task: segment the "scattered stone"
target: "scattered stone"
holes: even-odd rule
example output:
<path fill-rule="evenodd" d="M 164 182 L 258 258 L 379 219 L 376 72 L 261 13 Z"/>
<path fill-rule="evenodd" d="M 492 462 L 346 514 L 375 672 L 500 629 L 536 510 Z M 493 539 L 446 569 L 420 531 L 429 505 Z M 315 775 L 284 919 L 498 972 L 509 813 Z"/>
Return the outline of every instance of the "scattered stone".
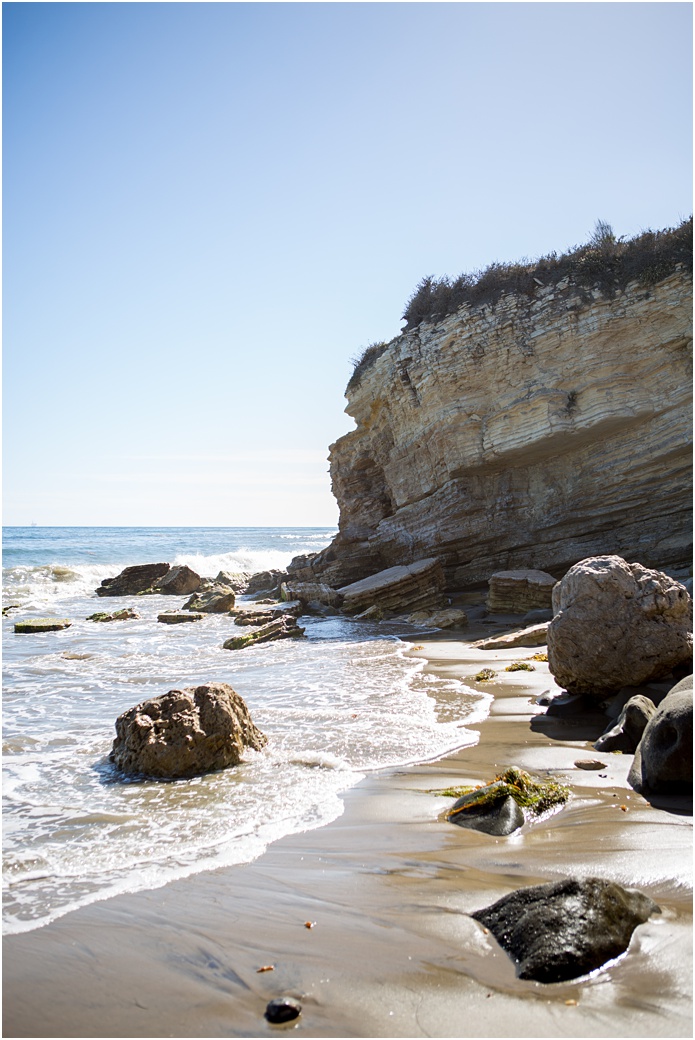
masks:
<path fill-rule="evenodd" d="M 253 609 L 235 608 L 229 612 L 236 626 L 260 626 L 284 616 L 298 618 L 302 613 L 302 603 L 298 601 L 290 601 L 279 607 L 275 605 L 269 609 Z"/>
<path fill-rule="evenodd" d="M 201 583 L 201 577 L 186 565 L 178 565 L 173 567 L 162 577 L 156 581 L 153 587 L 154 592 L 167 595 L 188 595 L 196 591 Z"/>
<path fill-rule="evenodd" d="M 296 619 L 290 616 L 284 615 L 247 634 L 232 637 L 224 642 L 223 648 L 229 650 L 235 650 L 267 642 L 285 638 L 296 638 L 304 636 L 304 629 L 298 626 Z"/>
<path fill-rule="evenodd" d="M 87 617 L 85 620 L 104 623 L 108 622 L 135 619 L 139 619 L 140 615 L 132 608 L 125 608 L 111 613 L 107 612 L 97 612 Z"/>
<path fill-rule="evenodd" d="M 390 616 L 390 612 L 386 612 L 381 608 L 373 604 L 372 606 L 358 614 L 354 615 L 356 620 L 364 620 L 381 621 Z"/>
<path fill-rule="evenodd" d="M 525 629 L 498 636 L 491 637 L 477 642 L 472 645 L 479 649 L 489 650 L 500 649 L 511 649 L 519 647 L 526 647 L 531 648 L 546 645 L 549 624 L 545 622 Z"/>
<path fill-rule="evenodd" d="M 432 614 L 426 611 L 419 611 L 411 615 L 407 619 L 409 623 L 431 628 L 445 629 L 452 628 L 465 628 L 468 624 L 468 616 L 464 610 L 453 608 L 447 608 Z"/>
<path fill-rule="evenodd" d="M 177 624 L 189 622 L 196 622 L 202 620 L 205 614 L 201 613 L 185 613 L 177 611 L 169 611 L 158 615 L 158 622 L 169 624 Z"/>
<path fill-rule="evenodd" d="M 591 708 L 591 704 L 583 694 L 568 694 L 565 692 L 561 692 L 550 699 L 546 713 L 547 716 L 563 717 L 586 713 Z"/>
<path fill-rule="evenodd" d="M 16 604 L 11 604 L 2 608 L 2 615 L 7 616 L 11 610 L 19 609 L 20 605 Z"/>
<path fill-rule="evenodd" d="M 301 1004 L 296 1000 L 292 998 L 275 998 L 268 1003 L 265 1013 L 265 1017 L 269 1022 L 274 1024 L 283 1023 L 296 1019 L 301 1014 L 302 1008 Z"/>
<path fill-rule="evenodd" d="M 503 793 L 496 797 L 492 792 L 496 785 L 494 784 L 459 799 L 447 815 L 448 821 L 459 826 L 498 836 L 506 836 L 519 829 L 525 822 L 524 813 L 512 796 Z M 489 800 L 480 801 L 480 794 L 490 791 Z"/>
<path fill-rule="evenodd" d="M 132 595 L 151 592 L 155 583 L 170 571 L 170 565 L 166 563 L 159 563 L 132 566 L 126 568 L 115 577 L 104 579 L 100 587 L 95 590 L 98 596 L 113 596 Z"/>
<path fill-rule="evenodd" d="M 619 751 L 625 753 L 634 754 L 650 718 L 654 715 L 656 708 L 652 700 L 642 695 L 635 695 L 628 700 L 615 723 L 611 723 L 605 731 L 593 745 L 596 750 L 607 752 Z"/>
<path fill-rule="evenodd" d="M 629 564 L 619 556 L 598 556 L 585 559 L 571 568 L 553 592 L 554 617 L 548 629 L 548 652 L 550 669 L 559 685 L 573 693 L 583 693 L 598 701 L 625 686 L 639 686 L 670 674 L 673 668 L 692 661 L 692 602 L 685 588 L 666 574 L 646 568 L 637 563 Z"/>
<path fill-rule="evenodd" d="M 72 623 L 69 619 L 47 618 L 37 618 L 14 622 L 14 628 L 15 633 L 41 633 L 62 630 L 70 627 Z"/>
<path fill-rule="evenodd" d="M 262 592 L 278 592 L 282 583 L 288 579 L 287 572 L 276 569 L 266 570 L 268 571 L 257 572 L 252 575 L 247 584 L 246 593 L 250 595 Z"/>
<path fill-rule="evenodd" d="M 299 601 L 305 604 L 315 603 L 338 610 L 342 605 L 343 597 L 338 591 L 325 584 L 314 582 L 307 582 L 290 581 L 281 583 L 280 590 L 280 596 L 283 601 Z"/>
<path fill-rule="evenodd" d="M 238 765 L 246 748 L 262 750 L 268 739 L 254 726 L 244 700 L 226 683 L 210 683 L 201 686 L 171 691 L 161 696 L 147 700 L 123 713 L 116 721 L 116 737 L 109 759 L 125 773 L 164 779 L 182 779 Z"/>
<path fill-rule="evenodd" d="M 648 721 L 636 751 L 632 767 L 628 775 L 628 782 L 640 794 L 689 794 L 692 790 L 693 766 L 693 679 L 692 674 L 678 683 L 665 698 Z"/>
<path fill-rule="evenodd" d="M 220 571 L 217 575 L 209 584 L 221 585 L 231 587 L 235 593 L 240 594 L 245 593 L 252 576 L 251 572 L 241 572 L 231 573 L 233 572 Z"/>
<path fill-rule="evenodd" d="M 582 759 L 574 761 L 574 764 L 577 768 L 588 771 L 596 771 L 607 768 L 607 764 L 596 759 Z"/>
<path fill-rule="evenodd" d="M 471 915 L 493 934 L 498 943 L 518 964 L 517 977 L 545 983 L 561 982 L 585 975 L 625 952 L 636 927 L 648 920 L 651 914 L 660 912 L 659 906 L 642 893 L 598 878 L 570 879 L 516 890 L 490 906 Z"/>
<path fill-rule="evenodd" d="M 504 670 L 508 672 L 525 671 L 535 671 L 535 667 L 527 662 L 523 661 L 518 661 L 508 665 Z"/>
<path fill-rule="evenodd" d="M 475 681 L 481 682 L 485 682 L 490 681 L 495 678 L 497 673 L 491 668 L 485 668 L 480 671 L 474 676 Z"/>
<path fill-rule="evenodd" d="M 198 611 L 204 613 L 228 613 L 235 606 L 235 592 L 228 586 L 214 585 L 205 591 L 194 593 L 183 605 L 183 610 Z"/>
<path fill-rule="evenodd" d="M 372 605 L 384 611 L 401 612 L 418 609 L 437 609 L 442 606 L 445 578 L 441 562 L 435 558 L 429 558 L 408 565 L 392 567 L 337 590 L 343 597 L 343 611 L 349 614 L 360 614 Z"/>
<path fill-rule="evenodd" d="M 494 573 L 489 579 L 488 610 L 492 613 L 512 613 L 523 614 L 535 609 L 549 610 L 551 605 L 552 590 L 557 580 L 551 575 L 543 571 L 531 569 L 520 569 Z"/>

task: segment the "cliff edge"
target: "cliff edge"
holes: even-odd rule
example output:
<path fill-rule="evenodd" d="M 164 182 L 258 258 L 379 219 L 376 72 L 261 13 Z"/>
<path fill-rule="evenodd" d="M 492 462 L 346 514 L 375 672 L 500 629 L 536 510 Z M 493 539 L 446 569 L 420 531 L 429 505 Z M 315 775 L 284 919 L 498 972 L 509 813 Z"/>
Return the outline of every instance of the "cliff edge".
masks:
<path fill-rule="evenodd" d="M 339 533 L 330 547 L 312 558 L 297 558 L 290 569 L 338 588 L 387 567 L 435 556 L 445 565 L 448 588 L 458 589 L 485 581 L 494 571 L 518 567 L 540 568 L 559 577 L 580 558 L 611 553 L 655 568 L 688 568 L 691 557 L 692 274 L 681 264 L 655 284 L 633 281 L 613 292 L 580 284 L 570 276 L 527 292 L 505 292 L 492 302 L 463 304 L 454 313 L 422 321 L 379 349 L 348 386 L 348 412 L 357 426 L 330 448 L 332 487 L 340 508 Z"/>

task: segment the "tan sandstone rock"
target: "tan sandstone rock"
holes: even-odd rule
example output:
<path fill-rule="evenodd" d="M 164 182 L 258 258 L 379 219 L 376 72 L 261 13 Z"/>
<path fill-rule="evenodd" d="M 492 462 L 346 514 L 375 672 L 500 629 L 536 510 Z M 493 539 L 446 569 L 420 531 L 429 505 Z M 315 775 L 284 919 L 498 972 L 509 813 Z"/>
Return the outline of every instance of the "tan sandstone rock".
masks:
<path fill-rule="evenodd" d="M 531 610 L 550 608 L 552 604 L 552 590 L 557 580 L 546 572 L 533 569 L 519 569 L 497 572 L 489 578 L 488 610 L 492 613 L 517 613 L 524 614 Z"/>
<path fill-rule="evenodd" d="M 546 622 L 517 631 L 512 632 L 482 640 L 474 644 L 479 649 L 489 650 L 522 647 L 530 648 L 546 645 L 549 623 Z"/>
<path fill-rule="evenodd" d="M 638 686 L 663 677 L 692 659 L 692 602 L 685 587 L 665 574 L 615 556 L 599 556 L 584 560 L 572 567 L 553 592 L 554 617 L 548 628 L 547 639 L 549 668 L 557 683 L 572 693 L 582 693 L 602 699 L 609 693 L 627 686 Z"/>
<path fill-rule="evenodd" d="M 528 297 L 510 293 L 491 305 L 466 305 L 440 321 L 427 321 L 394 339 L 349 389 L 347 410 L 357 427 L 331 446 L 330 461 L 333 490 L 340 507 L 339 534 L 330 547 L 290 568 L 291 576 L 340 588 L 381 569 L 436 555 L 444 561 L 450 589 L 486 581 L 495 571 L 525 567 L 563 573 L 572 563 L 592 555 L 616 553 L 658 568 L 689 565 L 692 508 L 691 439 L 692 278 L 680 270 L 648 289 L 635 282 L 610 297 L 566 281 Z"/>
<path fill-rule="evenodd" d="M 441 564 L 437 559 L 431 558 L 417 561 L 409 565 L 389 568 L 338 590 L 343 598 L 343 609 L 345 613 L 356 614 L 374 606 L 383 611 L 401 612 L 410 609 L 437 608 L 443 604 L 444 575 Z"/>
<path fill-rule="evenodd" d="M 197 775 L 239 764 L 246 746 L 260 751 L 268 740 L 253 723 L 243 699 L 228 684 L 212 683 L 197 687 L 170 691 L 164 695 L 145 701 L 122 714 L 116 721 L 116 736 L 110 758 L 123 772 L 163 779 L 177 779 Z"/>

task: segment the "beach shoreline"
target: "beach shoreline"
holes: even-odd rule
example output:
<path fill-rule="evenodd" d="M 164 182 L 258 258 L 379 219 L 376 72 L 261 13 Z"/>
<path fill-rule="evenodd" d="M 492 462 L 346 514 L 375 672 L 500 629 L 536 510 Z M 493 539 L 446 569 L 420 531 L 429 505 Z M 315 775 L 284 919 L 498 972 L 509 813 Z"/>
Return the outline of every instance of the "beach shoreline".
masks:
<path fill-rule="evenodd" d="M 304 1005 L 301 1017 L 287 1028 L 311 1037 L 692 1036 L 692 816 L 653 807 L 626 784 L 631 755 L 608 755 L 601 775 L 575 767 L 575 760 L 597 757 L 591 744 L 606 723 L 598 715 L 549 719 L 533 700 L 555 684 L 544 662 L 531 672 L 504 673 L 505 664 L 530 657 L 536 651 L 522 648 L 483 652 L 470 644 L 482 631 L 474 626 L 460 640 L 442 633 L 421 639 L 409 653 L 426 658 L 428 671 L 467 680 L 485 664 L 498 670 L 497 680 L 484 688 L 495 696 L 488 717 L 478 724 L 461 723 L 480 734 L 478 742 L 435 761 L 375 772 L 345 794 L 343 816 L 323 828 L 281 838 L 253 863 L 198 874 L 158 889 L 117 896 L 70 913 L 41 929 L 4 938 L 4 1036 L 265 1037 L 277 1030 L 262 1018 L 266 1003 L 276 996 L 293 996 Z M 646 892 L 663 910 L 636 931 L 627 954 L 588 979 L 548 986 L 516 979 L 512 962 L 468 915 L 516 888 L 572 875 L 604 877 Z M 431 792 L 456 785 L 486 782 L 510 764 L 569 783 L 573 794 L 564 810 L 505 839 L 458 828 L 441 819 L 452 800 Z"/>

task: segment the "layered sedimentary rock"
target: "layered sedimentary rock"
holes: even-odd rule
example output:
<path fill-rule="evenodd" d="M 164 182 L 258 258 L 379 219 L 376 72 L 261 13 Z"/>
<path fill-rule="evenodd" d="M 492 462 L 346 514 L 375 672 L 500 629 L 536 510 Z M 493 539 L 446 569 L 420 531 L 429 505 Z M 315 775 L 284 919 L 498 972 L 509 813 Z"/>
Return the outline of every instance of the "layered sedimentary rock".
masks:
<path fill-rule="evenodd" d="M 341 587 L 381 569 L 435 555 L 443 561 L 451 589 L 489 580 L 492 572 L 522 567 L 543 569 L 560 578 L 576 560 L 609 552 L 659 568 L 689 565 L 692 500 L 690 468 L 691 418 L 692 278 L 679 270 L 652 287 L 631 284 L 611 297 L 564 281 L 539 289 L 533 298 L 510 293 L 491 305 L 466 305 L 440 321 L 428 321 L 394 339 L 349 388 L 347 411 L 357 428 L 332 445 L 330 459 L 333 490 L 340 507 L 339 533 L 332 545 L 314 558 L 298 560 L 289 568 L 293 578 Z"/>
<path fill-rule="evenodd" d="M 444 576 L 441 565 L 436 558 L 429 558 L 406 566 L 389 568 L 338 590 L 342 597 L 342 609 L 349 614 L 356 614 L 374 606 L 383 611 L 397 611 L 440 607 L 443 602 Z"/>
<path fill-rule="evenodd" d="M 492 575 L 489 580 L 488 608 L 491 613 L 524 613 L 536 609 L 552 608 L 552 590 L 556 582 L 554 577 L 542 571 L 524 569 L 498 572 Z"/>

